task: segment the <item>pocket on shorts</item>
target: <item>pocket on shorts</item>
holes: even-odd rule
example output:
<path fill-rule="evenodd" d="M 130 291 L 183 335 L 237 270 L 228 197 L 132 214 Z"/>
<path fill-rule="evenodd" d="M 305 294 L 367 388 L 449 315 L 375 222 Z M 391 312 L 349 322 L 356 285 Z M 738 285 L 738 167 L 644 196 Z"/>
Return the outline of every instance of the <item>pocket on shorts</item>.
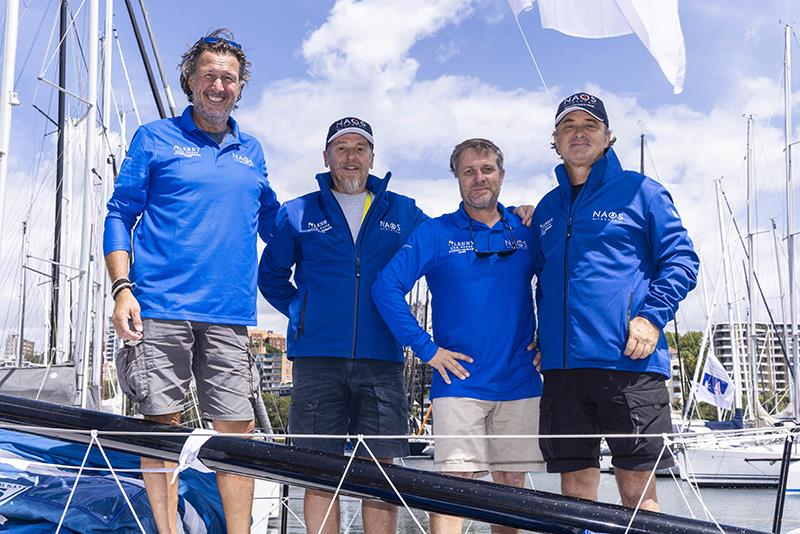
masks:
<path fill-rule="evenodd" d="M 657 424 L 660 418 L 664 418 L 664 409 L 670 402 L 669 392 L 665 384 L 661 380 L 654 383 L 649 383 L 642 386 L 629 386 L 622 391 L 629 410 L 632 427 L 632 434 L 647 433 L 669 432 L 669 415 L 666 416 L 667 426 L 663 428 Z"/>
<path fill-rule="evenodd" d="M 145 345 L 142 340 L 134 341 L 126 341 L 116 355 L 116 362 L 118 381 L 121 389 L 133 402 L 139 402 L 145 399 L 149 393 L 149 388 L 146 378 Z"/>
<path fill-rule="evenodd" d="M 539 427 L 538 434 L 541 436 L 552 434 L 553 418 L 553 398 L 541 396 L 540 401 Z M 555 448 L 553 444 L 554 440 L 541 437 L 539 439 L 539 446 L 546 462 L 555 459 Z"/>

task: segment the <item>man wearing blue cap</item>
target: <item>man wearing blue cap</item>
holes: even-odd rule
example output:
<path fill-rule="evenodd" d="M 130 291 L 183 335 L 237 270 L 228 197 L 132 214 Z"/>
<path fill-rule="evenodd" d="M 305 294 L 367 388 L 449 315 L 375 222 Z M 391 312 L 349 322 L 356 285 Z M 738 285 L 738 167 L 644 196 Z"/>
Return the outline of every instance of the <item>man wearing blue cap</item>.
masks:
<path fill-rule="evenodd" d="M 291 434 L 356 435 L 407 435 L 408 415 L 403 372 L 403 351 L 377 312 L 369 292 L 377 274 L 403 245 L 414 228 L 426 217 L 412 199 L 386 190 L 391 174 L 382 179 L 370 174 L 374 159 L 372 126 L 357 117 L 345 117 L 331 124 L 325 140 L 324 163 L 330 171 L 316 175 L 319 190 L 286 202 L 278 212 L 274 228 L 259 265 L 258 287 L 271 305 L 288 317 L 287 355 L 293 362 L 293 387 L 288 426 Z M 339 508 L 336 502 L 329 518 L 322 524 L 333 495 L 327 491 L 305 490 L 304 509 L 307 533 L 339 533 Z M 396 506 L 368 499 L 362 505 L 365 532 L 396 532 Z M 401 440 L 366 440 L 366 444 L 378 459 L 388 461 L 408 454 L 408 442 Z M 344 453 L 344 439 L 305 439 L 295 439 L 294 445 L 337 454 Z M 356 455 L 369 457 L 369 452 L 359 443 Z"/>
<path fill-rule="evenodd" d="M 553 147 L 564 162 L 555 169 L 559 185 L 542 198 L 534 213 L 534 244 L 537 261 L 538 362 L 545 378 L 540 408 L 540 434 L 661 434 L 671 432 L 669 394 L 665 384 L 671 373 L 669 353 L 663 329 L 689 291 L 695 287 L 699 261 L 669 193 L 661 184 L 639 173 L 623 170 L 612 147 L 614 143 L 603 101 L 583 91 L 561 101 L 556 114 Z M 623 505 L 635 508 L 641 499 L 642 509 L 659 510 L 652 469 L 674 465 L 660 438 L 607 438 Z M 596 501 L 599 482 L 599 438 L 563 439 L 550 438 L 539 441 L 550 472 L 560 472 L 563 494 Z"/>

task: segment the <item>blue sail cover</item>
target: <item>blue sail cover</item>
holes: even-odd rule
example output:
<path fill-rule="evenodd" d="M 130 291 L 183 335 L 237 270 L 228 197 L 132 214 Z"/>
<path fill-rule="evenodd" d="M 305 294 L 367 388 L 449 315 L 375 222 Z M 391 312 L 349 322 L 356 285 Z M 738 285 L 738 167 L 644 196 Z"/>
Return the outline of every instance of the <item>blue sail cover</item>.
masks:
<path fill-rule="evenodd" d="M 0 429 L 0 531 L 12 531 L 16 534 L 53 533 L 59 521 L 78 472 L 61 466 L 80 466 L 86 451 L 86 446 L 28 434 Z M 141 532 L 99 450 L 94 444 L 86 462 L 87 467 L 106 468 L 100 471 L 90 470 L 82 473 L 61 530 L 66 534 L 125 533 L 137 533 Z M 179 530 L 187 534 L 203 534 L 226 531 L 221 501 L 217 490 L 215 476 L 189 469 L 181 473 L 179 487 Z M 145 531 L 157 532 L 140 473 L 122 472 L 117 475 Z M 131 454 L 105 450 L 113 469 L 139 469 L 139 457 Z"/>

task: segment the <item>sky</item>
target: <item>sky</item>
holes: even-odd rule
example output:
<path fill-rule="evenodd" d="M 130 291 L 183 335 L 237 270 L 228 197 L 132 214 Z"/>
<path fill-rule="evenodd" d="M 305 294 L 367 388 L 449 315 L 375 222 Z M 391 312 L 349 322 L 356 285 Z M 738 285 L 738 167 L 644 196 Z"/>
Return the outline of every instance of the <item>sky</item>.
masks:
<path fill-rule="evenodd" d="M 746 229 L 747 117 L 752 114 L 754 262 L 772 313 L 780 319 L 780 283 L 787 284 L 783 125 L 784 24 L 800 23 L 800 1 L 678 0 L 686 51 L 685 91 L 677 96 L 646 49 L 634 35 L 605 39 L 579 39 L 541 28 L 537 9 L 520 14 L 519 20 L 551 94 L 541 84 L 507 0 L 322 0 L 213 2 L 194 0 L 150 0 L 147 4 L 164 67 L 180 111 L 185 105 L 176 67 L 185 48 L 218 26 L 231 29 L 252 63 L 252 77 L 234 114 L 243 129 L 259 138 L 265 149 L 271 182 L 281 201 L 315 190 L 314 174 L 323 170 L 321 153 L 328 124 L 350 114 L 370 121 L 375 133 L 375 174 L 393 173 L 389 189 L 414 197 L 425 212 L 433 216 L 455 210 L 460 200 L 456 181 L 447 170 L 452 146 L 469 137 L 486 137 L 496 142 L 505 152 L 507 172 L 500 199 L 505 205 L 534 204 L 555 185 L 553 168 L 560 160 L 550 146 L 556 102 L 573 92 L 587 90 L 604 100 L 623 166 L 638 169 L 640 133 L 646 134 L 645 171 L 668 188 L 702 259 L 701 281 L 677 313 L 679 330 L 703 330 L 709 310 L 715 320 L 725 320 L 721 238 L 716 209 L 715 182 L 718 178 L 743 233 Z M 44 257 L 52 255 L 55 138 L 52 125 L 33 105 L 55 118 L 55 92 L 36 77 L 55 80 L 54 41 L 48 39 L 59 11 L 55 0 L 22 0 L 16 87 L 21 103 L 13 114 L 9 177 L 0 251 L 0 339 L 17 328 L 22 219 L 29 221 L 30 255 Z M 114 21 L 142 122 L 158 119 L 122 1 L 114 1 Z M 742 248 L 726 214 L 722 233 L 730 251 L 734 307 L 737 320 L 747 320 Z M 29 334 L 43 343 L 48 286 L 34 274 L 30 275 Z M 138 124 L 116 50 L 111 80 L 117 109 L 127 112 L 124 137 L 129 139 Z M 71 35 L 68 88 L 77 94 L 86 87 L 86 67 Z M 259 296 L 259 326 L 282 332 L 286 321 Z M 86 48 L 86 6 L 71 1 L 82 48 Z M 80 120 L 87 106 L 68 97 L 69 114 Z M 115 115 L 110 144 L 118 145 L 121 129 Z M 791 53 L 800 58 L 797 35 L 793 35 Z M 758 321 L 767 318 L 763 305 L 753 311 Z M 799 90 L 795 90 L 793 112 L 798 115 Z M 771 217 L 777 225 L 776 237 L 771 232 Z M 798 86 L 797 67 L 791 79 Z M 793 138 L 800 137 L 793 120 Z"/>

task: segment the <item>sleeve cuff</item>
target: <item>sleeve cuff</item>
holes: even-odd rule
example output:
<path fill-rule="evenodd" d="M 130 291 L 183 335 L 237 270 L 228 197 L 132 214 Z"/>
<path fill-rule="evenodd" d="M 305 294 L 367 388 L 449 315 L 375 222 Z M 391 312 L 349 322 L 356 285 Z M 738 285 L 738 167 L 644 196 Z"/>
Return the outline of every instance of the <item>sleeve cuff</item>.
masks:
<path fill-rule="evenodd" d="M 417 356 L 425 363 L 429 362 L 435 355 L 439 347 L 432 341 L 427 342 L 421 350 L 417 352 Z"/>

